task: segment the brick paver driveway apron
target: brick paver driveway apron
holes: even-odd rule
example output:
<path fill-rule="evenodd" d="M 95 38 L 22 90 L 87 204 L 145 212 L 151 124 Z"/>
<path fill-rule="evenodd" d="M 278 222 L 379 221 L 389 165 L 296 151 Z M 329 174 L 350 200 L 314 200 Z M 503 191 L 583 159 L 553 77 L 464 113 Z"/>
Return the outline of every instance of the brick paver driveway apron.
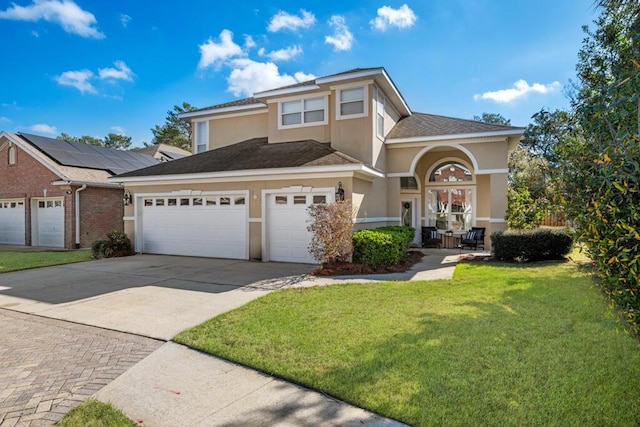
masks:
<path fill-rule="evenodd" d="M 0 427 L 19 425 L 53 425 L 75 406 L 92 395 L 163 344 L 161 341 L 124 333 L 0 309 Z"/>

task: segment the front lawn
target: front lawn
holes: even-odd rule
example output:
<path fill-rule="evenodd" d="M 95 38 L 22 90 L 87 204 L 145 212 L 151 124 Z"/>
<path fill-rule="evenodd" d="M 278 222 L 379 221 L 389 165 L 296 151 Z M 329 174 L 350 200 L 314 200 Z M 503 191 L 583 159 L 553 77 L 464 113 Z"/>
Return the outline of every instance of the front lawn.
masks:
<path fill-rule="evenodd" d="M 178 335 L 176 341 L 324 392 L 357 405 L 413 425 L 560 425 L 636 425 L 640 417 L 640 347 L 637 340 L 627 334 L 591 280 L 570 263 L 547 263 L 528 266 L 489 264 L 459 264 L 454 280 L 337 285 L 275 292 Z"/>
<path fill-rule="evenodd" d="M 41 252 L 21 251 L 10 251 L 0 250 L 0 273 L 27 269 L 86 261 L 91 259 L 91 252 L 87 250 L 61 251 L 45 251 Z"/>
<path fill-rule="evenodd" d="M 94 399 L 89 399 L 76 407 L 69 412 L 65 416 L 58 424 L 59 427 L 134 427 L 139 425 L 127 418 L 123 412 L 117 409 L 110 404 L 101 402 Z"/>

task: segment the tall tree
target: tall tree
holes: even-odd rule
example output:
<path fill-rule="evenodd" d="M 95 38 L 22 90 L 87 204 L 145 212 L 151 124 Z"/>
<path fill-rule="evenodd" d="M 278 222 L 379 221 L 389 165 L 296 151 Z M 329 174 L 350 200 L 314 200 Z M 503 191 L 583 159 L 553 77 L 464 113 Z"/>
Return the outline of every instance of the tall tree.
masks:
<path fill-rule="evenodd" d="M 511 124 L 510 119 L 507 119 L 498 113 L 491 113 L 483 112 L 481 116 L 474 115 L 473 120 L 478 121 L 495 124 L 510 126 Z"/>
<path fill-rule="evenodd" d="M 84 135 L 80 137 L 71 136 L 65 133 L 61 133 L 57 138 L 58 139 L 64 140 L 69 142 L 73 142 L 86 144 L 90 145 L 103 146 L 104 144 L 103 140 L 99 138 L 93 137 L 88 135 Z"/>
<path fill-rule="evenodd" d="M 131 137 L 119 134 L 109 133 L 105 138 L 102 145 L 107 148 L 111 148 L 123 150 L 128 150 L 131 145 Z"/>
<path fill-rule="evenodd" d="M 161 126 L 157 125 L 151 130 L 154 136 L 151 144 L 158 144 L 162 143 L 178 147 L 191 152 L 191 143 L 192 129 L 191 122 L 178 118 L 179 114 L 196 110 L 197 108 L 184 101 L 181 105 L 174 105 L 173 109 L 168 111 L 165 119 L 165 123 Z"/>
<path fill-rule="evenodd" d="M 603 0 L 595 3 L 602 8 L 593 31 L 585 27 L 586 36 L 580 51 L 577 67 L 578 81 L 572 101 L 578 126 L 573 134 L 562 142 L 558 148 L 560 168 L 563 172 L 567 210 L 576 219 L 582 239 L 603 278 L 604 289 L 617 303 L 622 310 L 634 333 L 640 334 L 640 224 L 640 137 L 639 133 L 640 55 L 640 3 L 635 0 Z"/>

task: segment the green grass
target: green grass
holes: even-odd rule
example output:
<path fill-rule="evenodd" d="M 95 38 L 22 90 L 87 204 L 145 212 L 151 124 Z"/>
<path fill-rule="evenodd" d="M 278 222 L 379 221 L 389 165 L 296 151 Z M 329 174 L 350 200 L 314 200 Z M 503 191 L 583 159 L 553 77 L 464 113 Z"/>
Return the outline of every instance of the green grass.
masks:
<path fill-rule="evenodd" d="M 87 250 L 69 251 L 46 251 L 42 252 L 20 251 L 8 251 L 0 250 L 0 273 L 27 269 L 86 261 L 91 259 L 91 252 Z"/>
<path fill-rule="evenodd" d="M 110 404 L 104 403 L 93 399 L 89 399 L 70 411 L 58 424 L 59 427 L 131 427 L 138 425 L 127 417 L 119 410 L 115 408 Z"/>
<path fill-rule="evenodd" d="M 640 415 L 640 347 L 637 340 L 629 336 L 591 280 L 572 263 L 544 263 L 528 266 L 492 264 L 459 264 L 453 280 L 340 285 L 275 292 L 178 335 L 176 341 L 304 385 L 412 425 L 562 426 L 583 425 L 637 425 Z"/>

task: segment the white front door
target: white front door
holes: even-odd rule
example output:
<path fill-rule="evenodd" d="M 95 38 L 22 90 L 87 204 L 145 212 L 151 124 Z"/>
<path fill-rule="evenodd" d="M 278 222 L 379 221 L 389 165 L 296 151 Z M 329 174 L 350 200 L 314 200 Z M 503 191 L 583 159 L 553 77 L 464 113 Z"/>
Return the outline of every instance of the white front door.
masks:
<path fill-rule="evenodd" d="M 47 198 L 45 199 L 36 199 L 32 201 L 32 246 L 60 247 L 64 247 L 64 206 L 63 199 L 59 198 Z"/>
<path fill-rule="evenodd" d="M 0 201 L 0 244 L 25 245 L 25 204 L 23 199 L 5 199 Z"/>
<path fill-rule="evenodd" d="M 419 219 L 419 215 L 417 211 L 418 207 L 417 199 L 403 199 L 401 202 L 401 225 L 410 227 L 415 228 L 414 243 L 419 244 L 421 236 L 420 235 Z"/>
<path fill-rule="evenodd" d="M 228 193 L 211 195 L 185 196 L 166 194 L 139 197 L 136 202 L 141 204 L 137 220 L 141 225 L 141 247 L 136 248 L 139 252 L 161 254 L 241 259 L 248 259 L 248 209 L 247 192 L 233 194 Z"/>
<path fill-rule="evenodd" d="M 267 230 L 266 243 L 268 247 L 268 260 L 274 261 L 317 264 L 317 262 L 309 252 L 309 248 L 312 238 L 312 233 L 307 230 L 309 222 L 308 206 L 314 203 L 327 203 L 329 195 L 313 193 L 283 193 L 281 194 L 269 194 L 267 202 Z"/>

